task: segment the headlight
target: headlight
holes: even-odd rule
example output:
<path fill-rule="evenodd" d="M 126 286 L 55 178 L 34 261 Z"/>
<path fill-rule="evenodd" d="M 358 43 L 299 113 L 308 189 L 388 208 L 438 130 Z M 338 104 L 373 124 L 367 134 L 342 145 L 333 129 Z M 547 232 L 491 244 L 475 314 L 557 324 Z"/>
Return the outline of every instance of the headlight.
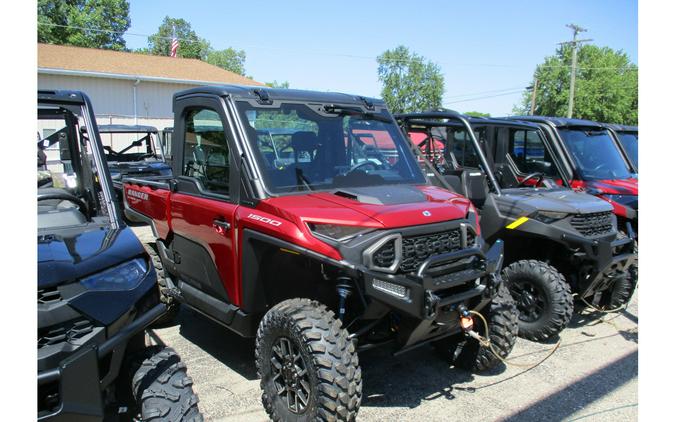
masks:
<path fill-rule="evenodd" d="M 130 290 L 138 286 L 147 272 L 147 265 L 144 259 L 137 258 L 82 279 L 80 282 L 86 288 L 92 290 Z"/>
<path fill-rule="evenodd" d="M 374 229 L 355 226 L 347 226 L 330 224 L 312 223 L 306 223 L 313 234 L 321 236 L 337 242 L 344 242 L 363 234 L 373 230 Z"/>
<path fill-rule="evenodd" d="M 562 219 L 569 215 L 567 214 L 569 213 L 550 211 L 537 211 L 530 217 L 546 224 L 549 224 Z"/>
<path fill-rule="evenodd" d="M 172 174 L 172 169 L 168 168 L 169 169 L 160 169 L 159 174 L 162 176 L 171 176 Z"/>
<path fill-rule="evenodd" d="M 122 175 L 121 174 L 120 172 L 111 172 L 111 179 L 114 180 L 120 180 Z"/>

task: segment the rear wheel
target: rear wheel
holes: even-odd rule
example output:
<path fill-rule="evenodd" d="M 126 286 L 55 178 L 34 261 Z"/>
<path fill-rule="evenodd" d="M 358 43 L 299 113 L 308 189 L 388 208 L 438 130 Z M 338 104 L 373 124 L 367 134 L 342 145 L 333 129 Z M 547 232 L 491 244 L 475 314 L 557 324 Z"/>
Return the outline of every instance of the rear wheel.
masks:
<path fill-rule="evenodd" d="M 503 283 L 498 286 L 497 293 L 483 315 L 488 322 L 489 338 L 493 348 L 501 358 L 506 358 L 514 347 L 518 332 L 518 313 L 515 303 L 508 290 Z M 498 365 L 501 361 L 492 350 L 480 345 L 476 339 L 467 336 L 462 335 L 443 338 L 433 344 L 434 348 L 444 357 L 451 361 L 456 366 L 474 372 L 478 372 L 490 369 Z M 480 318 L 474 318 L 474 330 L 485 337 L 485 326 Z"/>
<path fill-rule="evenodd" d="M 306 299 L 290 299 L 278 304 L 268 311 L 261 322 L 256 337 L 255 357 L 258 375 L 261 379 L 262 401 L 265 409 L 272 421 L 313 421 L 317 420 L 354 421 L 361 402 L 361 372 L 354 343 L 348 339 L 348 333 L 335 318 L 333 312 L 317 302 Z"/>
<path fill-rule="evenodd" d="M 149 255 L 157 276 L 157 280 L 160 296 L 160 301 L 166 304 L 167 308 L 167 312 L 155 321 L 154 326 L 161 326 L 169 324 L 175 319 L 180 309 L 180 303 L 174 298 L 166 294 L 168 287 L 166 276 L 156 243 L 147 243 L 143 245 Z"/>
<path fill-rule="evenodd" d="M 519 335 L 524 338 L 535 341 L 542 341 L 561 332 L 568 324 L 571 319 L 573 308 L 573 299 L 570 288 L 563 275 L 558 272 L 554 267 L 543 262 L 534 260 L 523 260 L 513 263 L 503 270 L 504 281 L 515 301 L 519 312 Z"/>

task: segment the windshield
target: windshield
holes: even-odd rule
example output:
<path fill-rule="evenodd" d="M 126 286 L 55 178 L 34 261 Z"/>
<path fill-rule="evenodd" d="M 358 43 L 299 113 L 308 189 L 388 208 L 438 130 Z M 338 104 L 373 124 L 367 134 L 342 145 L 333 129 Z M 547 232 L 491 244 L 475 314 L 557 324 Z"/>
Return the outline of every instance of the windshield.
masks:
<path fill-rule="evenodd" d="M 238 106 L 258 161 L 266 187 L 273 193 L 282 193 L 313 190 L 329 190 L 338 188 L 361 187 L 394 184 L 424 184 L 425 180 L 395 123 L 382 114 L 362 112 L 353 106 L 338 106 L 326 107 L 293 103 L 282 103 L 279 108 L 259 107 L 240 100 Z"/>
<path fill-rule="evenodd" d="M 594 128 L 561 128 L 559 131 L 566 147 L 578 167 L 581 177 L 585 180 L 627 179 L 632 177 L 629 167 L 619 149 L 607 130 Z"/>
<path fill-rule="evenodd" d="M 638 132 L 618 132 L 619 139 L 630 159 L 634 165 L 637 171 L 638 163 Z"/>
<path fill-rule="evenodd" d="M 158 142 L 156 133 L 148 132 L 135 132 L 131 133 L 123 132 L 113 132 L 103 133 L 100 134 L 107 161 L 110 162 L 133 162 L 149 160 L 154 161 L 162 159 L 162 153 L 161 148 L 156 147 Z"/>

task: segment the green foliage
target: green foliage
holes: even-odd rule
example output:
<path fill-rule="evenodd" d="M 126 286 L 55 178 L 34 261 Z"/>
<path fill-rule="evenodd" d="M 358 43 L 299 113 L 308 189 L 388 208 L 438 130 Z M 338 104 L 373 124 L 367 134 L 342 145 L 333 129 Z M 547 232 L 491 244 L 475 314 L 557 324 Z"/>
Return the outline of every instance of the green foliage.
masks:
<path fill-rule="evenodd" d="M 130 27 L 129 4 L 126 0 L 38 0 L 38 42 L 94 48 L 101 48 L 117 50 L 124 50 L 126 45 L 122 35 Z M 105 31 L 94 31 L 78 28 L 95 28 Z"/>
<path fill-rule="evenodd" d="M 468 116 L 477 117 L 484 117 L 488 118 L 491 117 L 490 113 L 486 113 L 475 111 L 470 111 L 462 113 Z"/>
<path fill-rule="evenodd" d="M 175 31 L 175 35 L 179 40 L 179 46 L 177 52 L 177 57 L 188 58 L 194 58 L 203 60 L 207 57 L 210 47 L 209 43 L 205 39 L 198 37 L 196 33 L 192 28 L 190 23 L 180 18 L 173 18 L 166 16 L 155 34 L 151 35 L 148 39 L 148 48 L 153 55 L 157 55 L 170 56 L 171 50 L 171 41 Z"/>
<path fill-rule="evenodd" d="M 288 81 L 278 82 L 275 80 L 272 82 L 266 82 L 265 85 L 272 88 L 281 88 L 288 89 L 290 86 Z"/>
<path fill-rule="evenodd" d="M 378 66 L 378 78 L 383 84 L 381 95 L 392 113 L 422 111 L 440 108 L 444 89 L 444 80 L 439 66 L 412 52 L 406 46 L 399 46 L 392 50 L 387 50 L 377 58 Z"/>
<path fill-rule="evenodd" d="M 603 122 L 608 122 L 637 125 L 638 101 L 638 69 L 623 51 L 616 51 L 610 48 L 591 45 L 582 45 L 578 52 L 578 67 L 575 88 L 573 117 Z M 538 80 L 538 84 L 535 115 L 566 116 L 569 97 L 570 71 L 572 49 L 568 45 L 557 50 L 556 54 L 545 58 L 544 63 L 537 66 L 533 77 Z M 514 107 L 514 114 L 529 114 L 531 102 L 531 92 L 525 92 L 519 106 Z"/>
<path fill-rule="evenodd" d="M 228 48 L 223 50 L 217 50 L 209 49 L 206 57 L 206 61 L 211 64 L 233 72 L 243 76 L 245 72 L 244 65 L 246 57 L 245 51 L 241 50 L 236 50 L 232 48 Z"/>

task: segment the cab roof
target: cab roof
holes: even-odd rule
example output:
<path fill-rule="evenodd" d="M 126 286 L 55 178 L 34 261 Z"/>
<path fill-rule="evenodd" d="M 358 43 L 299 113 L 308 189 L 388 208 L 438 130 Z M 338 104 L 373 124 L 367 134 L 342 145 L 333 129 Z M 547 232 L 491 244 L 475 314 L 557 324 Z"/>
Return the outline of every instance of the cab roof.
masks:
<path fill-rule="evenodd" d="M 385 103 L 380 99 L 371 98 L 355 95 L 340 93 L 278 88 L 232 85 L 217 85 L 215 86 L 202 86 L 180 91 L 174 94 L 174 100 L 184 96 L 195 94 L 206 94 L 220 96 L 224 96 L 228 95 L 238 99 L 250 99 L 257 100 L 265 96 L 272 100 L 309 101 L 307 102 L 330 103 L 341 103 L 364 104 L 364 100 L 378 106 L 384 107 Z"/>
<path fill-rule="evenodd" d="M 510 120 L 514 120 L 527 121 L 541 123 L 547 123 L 555 127 L 567 127 L 580 126 L 589 127 L 606 128 L 608 125 L 601 123 L 583 119 L 578 119 L 547 116 L 532 116 L 528 115 L 526 116 L 511 116 L 504 118 Z"/>
<path fill-rule="evenodd" d="M 156 127 L 145 125 L 130 125 L 114 124 L 112 125 L 98 125 L 99 132 L 102 133 L 157 133 L 158 131 Z"/>

